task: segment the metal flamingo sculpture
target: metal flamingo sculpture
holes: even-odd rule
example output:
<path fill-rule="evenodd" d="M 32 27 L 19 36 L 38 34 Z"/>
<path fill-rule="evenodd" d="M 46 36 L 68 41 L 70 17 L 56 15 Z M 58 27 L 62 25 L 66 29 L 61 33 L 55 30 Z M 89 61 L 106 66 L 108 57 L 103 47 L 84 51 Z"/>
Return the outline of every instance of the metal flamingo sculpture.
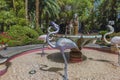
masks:
<path fill-rule="evenodd" d="M 78 48 L 76 44 L 74 44 L 76 43 L 71 40 L 66 38 L 59 38 L 56 42 L 55 44 L 52 44 L 49 39 L 49 37 L 50 35 L 58 33 L 59 29 L 59 26 L 55 23 L 53 22 L 49 23 L 53 26 L 52 27 L 56 29 L 55 31 L 51 32 L 48 33 L 47 37 L 47 41 L 49 45 L 53 48 L 59 49 L 62 54 L 64 60 L 65 66 L 64 71 L 65 69 L 64 74 L 64 79 L 62 80 L 68 80 L 67 66 L 67 60 L 65 56 L 64 51 L 65 49 Z"/>
<path fill-rule="evenodd" d="M 44 42 L 43 46 L 42 47 L 42 52 L 41 56 L 45 55 L 44 50 L 46 44 L 47 46 L 47 40 L 46 42 L 47 34 L 42 34 L 44 35 L 40 35 L 38 38 L 38 40 L 43 40 Z M 50 37 L 49 40 L 53 40 L 53 37 Z M 50 28 L 47 30 L 49 34 L 50 31 Z"/>
<path fill-rule="evenodd" d="M 120 46 L 120 36 L 116 36 L 111 39 L 111 41 L 108 41 L 106 38 L 106 36 L 113 33 L 114 32 L 114 28 L 110 25 L 107 25 L 107 26 L 110 30 L 110 32 L 106 33 L 104 36 L 104 41 L 109 44 L 111 44 L 115 46 L 118 52 L 118 65 L 120 65 L 120 51 L 118 47 L 119 44 Z"/>

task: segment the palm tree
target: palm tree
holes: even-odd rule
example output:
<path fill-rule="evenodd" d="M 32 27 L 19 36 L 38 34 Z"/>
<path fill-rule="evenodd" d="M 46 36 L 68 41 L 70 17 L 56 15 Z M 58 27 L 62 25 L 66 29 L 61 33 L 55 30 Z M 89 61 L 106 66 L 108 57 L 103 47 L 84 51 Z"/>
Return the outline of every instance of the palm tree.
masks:
<path fill-rule="evenodd" d="M 38 29 L 39 25 L 39 0 L 36 0 L 36 4 L 35 2 L 36 6 L 36 29 Z"/>
<path fill-rule="evenodd" d="M 44 18 L 46 22 L 46 29 L 49 23 L 49 20 L 52 19 L 52 20 L 58 18 L 59 15 L 58 15 L 60 11 L 60 7 L 57 2 L 56 0 L 42 0 L 40 4 L 40 13 L 41 11 L 40 16 L 40 25 L 41 23 L 42 18 Z"/>
<path fill-rule="evenodd" d="M 26 15 L 25 13 L 26 21 L 28 21 L 28 0 L 25 0 L 25 11 Z"/>

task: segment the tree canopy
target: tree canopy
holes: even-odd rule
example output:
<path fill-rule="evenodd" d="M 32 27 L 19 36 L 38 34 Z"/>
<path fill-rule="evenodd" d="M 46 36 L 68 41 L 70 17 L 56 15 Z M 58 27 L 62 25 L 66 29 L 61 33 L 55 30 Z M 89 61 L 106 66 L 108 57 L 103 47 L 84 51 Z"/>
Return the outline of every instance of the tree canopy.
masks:
<path fill-rule="evenodd" d="M 74 14 L 77 13 L 79 17 L 79 21 L 81 22 L 84 27 L 90 30 L 91 29 L 104 29 L 100 27 L 108 24 L 109 21 L 114 21 L 114 23 L 115 31 L 118 32 L 120 23 L 120 2 L 119 0 L 9 0 L 0 0 L 0 8 L 1 12 L 0 13 L 0 32 L 2 32 L 8 30 L 11 26 L 16 25 L 28 26 L 34 29 L 36 29 L 37 25 L 36 27 L 37 23 L 40 29 L 42 24 L 45 27 L 43 28 L 47 28 L 49 21 L 54 20 L 58 20 L 59 24 L 60 23 L 59 21 L 64 18 L 65 20 L 69 20 L 72 19 Z M 38 2 L 39 1 L 39 2 L 38 6 L 36 6 Z M 36 14 L 37 13 L 39 14 Z M 27 18 L 29 19 L 26 19 Z M 36 21 L 37 20 L 39 21 Z"/>

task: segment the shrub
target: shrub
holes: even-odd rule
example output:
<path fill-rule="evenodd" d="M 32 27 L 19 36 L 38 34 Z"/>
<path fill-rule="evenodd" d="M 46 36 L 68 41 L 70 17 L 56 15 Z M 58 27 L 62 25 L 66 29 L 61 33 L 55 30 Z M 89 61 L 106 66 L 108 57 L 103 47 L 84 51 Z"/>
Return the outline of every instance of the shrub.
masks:
<path fill-rule="evenodd" d="M 37 40 L 37 39 L 39 35 L 36 31 L 26 26 L 22 26 L 16 25 L 15 26 L 11 26 L 10 30 L 6 31 L 8 32 L 11 37 L 12 35 L 12 40 L 14 40 L 10 42 L 10 44 L 11 46 L 13 41 L 13 45 L 15 42 L 16 45 L 21 45 L 32 44 L 33 42 L 33 41 Z M 18 41 L 18 44 L 17 43 Z"/>
<path fill-rule="evenodd" d="M 37 31 L 39 35 L 42 35 L 43 33 L 41 29 L 39 28 L 35 30 Z"/>
<path fill-rule="evenodd" d="M 110 36 L 110 37 L 119 36 L 120 36 L 120 32 L 116 33 L 112 33 Z"/>
<path fill-rule="evenodd" d="M 7 44 L 8 42 L 11 38 L 11 36 L 9 36 L 7 32 L 4 32 L 0 34 L 0 44 Z"/>
<path fill-rule="evenodd" d="M 99 34 L 101 35 L 103 35 L 108 32 L 106 31 L 100 31 Z"/>

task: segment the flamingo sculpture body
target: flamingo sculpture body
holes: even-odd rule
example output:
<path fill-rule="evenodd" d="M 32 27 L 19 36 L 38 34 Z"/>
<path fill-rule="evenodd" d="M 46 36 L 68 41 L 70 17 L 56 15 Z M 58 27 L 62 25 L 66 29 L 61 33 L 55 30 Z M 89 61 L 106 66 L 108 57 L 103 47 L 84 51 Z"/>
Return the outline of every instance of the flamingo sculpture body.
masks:
<path fill-rule="evenodd" d="M 47 40 L 46 42 L 47 36 L 47 34 L 42 34 L 44 35 L 40 35 L 38 38 L 38 40 L 43 40 L 44 42 L 43 46 L 42 47 L 42 52 L 41 56 L 46 54 L 44 52 L 45 45 L 47 45 Z M 53 37 L 50 37 L 49 40 L 53 40 Z M 50 29 L 49 27 L 48 32 L 50 32 L 49 28 Z"/>
<path fill-rule="evenodd" d="M 112 44 L 116 44 L 120 45 L 120 36 L 116 36 L 112 38 L 111 41 Z"/>
<path fill-rule="evenodd" d="M 109 32 L 104 35 L 104 41 L 107 43 L 115 46 L 119 54 L 118 55 L 118 65 L 120 65 L 120 51 L 118 47 L 119 44 L 120 46 L 120 36 L 117 36 L 113 37 L 109 42 L 106 38 L 106 36 L 113 33 L 114 32 L 114 28 L 110 25 L 107 25 L 107 26 L 110 30 L 110 32 Z"/>
<path fill-rule="evenodd" d="M 45 43 L 46 43 L 46 39 L 47 35 L 45 34 L 41 35 L 37 38 L 40 40 L 43 40 L 44 42 Z"/>
<path fill-rule="evenodd" d="M 38 40 L 43 40 L 44 42 L 43 46 L 42 47 L 42 52 L 41 56 L 44 55 L 44 50 L 45 46 L 47 43 L 46 44 L 46 39 L 47 35 L 45 34 L 44 34 L 40 36 L 39 35 Z"/>
<path fill-rule="evenodd" d="M 56 30 L 52 32 L 49 31 L 48 35 L 47 36 L 47 41 L 49 45 L 53 48 L 59 49 L 62 54 L 64 60 L 65 66 L 64 71 L 65 69 L 64 74 L 64 79 L 62 80 L 68 80 L 67 66 L 67 60 L 65 56 L 64 51 L 65 49 L 78 48 L 76 44 L 74 44 L 76 43 L 71 40 L 66 38 L 59 38 L 56 42 L 55 44 L 52 44 L 49 39 L 49 37 L 50 35 L 58 33 L 59 29 L 59 26 L 55 23 L 53 22 L 49 23 L 53 26 L 50 26 L 56 29 Z M 50 28 L 50 27 L 49 26 L 49 28 Z"/>

